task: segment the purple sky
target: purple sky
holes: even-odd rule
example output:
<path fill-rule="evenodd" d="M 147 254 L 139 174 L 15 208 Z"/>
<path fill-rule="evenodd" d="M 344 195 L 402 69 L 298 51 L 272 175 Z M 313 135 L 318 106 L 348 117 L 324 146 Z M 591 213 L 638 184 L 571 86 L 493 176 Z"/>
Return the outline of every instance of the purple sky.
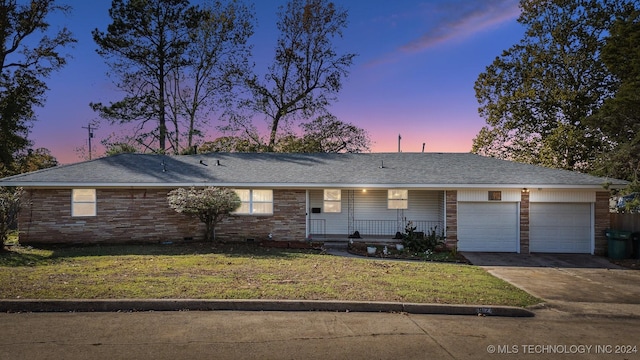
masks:
<path fill-rule="evenodd" d="M 349 25 L 338 45 L 339 50 L 358 54 L 338 96 L 339 100 L 329 110 L 341 120 L 368 130 L 373 141 L 372 152 L 395 152 L 398 148 L 398 134 L 402 134 L 401 149 L 406 152 L 420 152 L 424 142 L 428 152 L 470 152 L 473 138 L 485 123 L 477 114 L 478 105 L 473 88 L 477 76 L 502 52 L 520 40 L 524 30 L 516 21 L 519 14 L 518 0 L 403 0 L 399 1 L 377 0 L 334 0 L 349 11 Z M 56 16 L 53 28 L 66 24 L 78 40 L 76 48 L 66 50 L 73 57 L 62 71 L 54 74 L 47 82 L 50 88 L 45 107 L 37 110 L 38 118 L 31 135 L 36 147 L 47 147 L 61 164 L 81 161 L 74 149 L 87 144 L 87 130 L 82 128 L 99 117 L 87 106 L 91 102 L 110 102 L 121 98 L 106 73 L 108 69 L 103 60 L 95 51 L 96 46 L 91 37 L 91 30 L 98 28 L 104 31 L 109 23 L 108 11 L 111 0 L 65 0 L 74 10 L 67 16 Z M 254 45 L 253 58 L 259 72 L 270 63 L 277 38 L 276 25 L 276 10 L 285 0 L 259 0 L 255 6 L 257 22 L 256 33 L 251 41 Z M 99 140 L 122 128 L 108 126 L 103 122 L 95 132 L 94 150 L 100 155 Z M 218 123 L 213 119 L 206 139 L 211 140 L 221 135 L 214 126 Z"/>

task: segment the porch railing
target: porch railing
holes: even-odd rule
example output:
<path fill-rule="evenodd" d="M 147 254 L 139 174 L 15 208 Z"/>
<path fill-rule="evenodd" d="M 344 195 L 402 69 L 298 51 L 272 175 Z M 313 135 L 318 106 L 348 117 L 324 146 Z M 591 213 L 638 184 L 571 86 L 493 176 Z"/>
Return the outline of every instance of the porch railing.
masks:
<path fill-rule="evenodd" d="M 435 231 L 437 235 L 444 236 L 444 223 L 441 221 L 413 221 L 413 226 L 416 227 L 416 231 L 423 232 L 428 235 L 431 231 Z M 404 233 L 404 228 L 403 231 Z"/>
<path fill-rule="evenodd" d="M 310 234 L 323 236 L 326 235 L 326 220 L 324 219 L 310 219 L 309 222 L 309 230 Z"/>
<path fill-rule="evenodd" d="M 395 235 L 396 231 L 400 231 L 398 227 L 398 222 L 395 220 L 354 220 L 354 231 L 358 231 L 362 235 Z"/>
<path fill-rule="evenodd" d="M 361 235 L 380 236 L 388 236 L 393 237 L 398 231 L 404 234 L 407 222 L 400 223 L 395 220 L 354 220 L 354 230 L 359 232 Z M 444 234 L 443 221 L 415 221 L 411 221 L 415 227 L 417 232 L 423 232 L 427 235 L 433 228 L 439 236 Z M 309 219 L 309 232 L 316 236 L 322 236 L 326 235 L 326 219 Z"/>
<path fill-rule="evenodd" d="M 407 222 L 400 223 L 395 220 L 354 220 L 354 230 L 359 232 L 362 235 L 386 236 L 387 235 L 392 236 L 399 232 L 404 233 Z M 443 234 L 443 221 L 424 221 L 420 220 L 416 221 L 411 221 L 417 232 L 423 232 L 426 234 L 433 230 L 439 235 Z"/>

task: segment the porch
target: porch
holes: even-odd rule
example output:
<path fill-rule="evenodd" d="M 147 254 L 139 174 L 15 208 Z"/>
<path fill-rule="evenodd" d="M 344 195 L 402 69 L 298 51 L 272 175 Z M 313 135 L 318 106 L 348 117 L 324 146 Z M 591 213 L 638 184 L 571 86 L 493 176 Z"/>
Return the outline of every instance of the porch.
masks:
<path fill-rule="evenodd" d="M 349 240 L 371 242 L 385 242 L 394 243 L 402 240 L 395 238 L 397 233 L 404 234 L 409 221 L 415 227 L 414 231 L 428 234 L 434 231 L 441 236 L 445 236 L 445 206 L 444 191 L 428 190 L 387 189 L 359 190 L 335 189 L 321 190 L 308 190 L 307 237 L 320 241 L 335 241 L 348 242 Z"/>

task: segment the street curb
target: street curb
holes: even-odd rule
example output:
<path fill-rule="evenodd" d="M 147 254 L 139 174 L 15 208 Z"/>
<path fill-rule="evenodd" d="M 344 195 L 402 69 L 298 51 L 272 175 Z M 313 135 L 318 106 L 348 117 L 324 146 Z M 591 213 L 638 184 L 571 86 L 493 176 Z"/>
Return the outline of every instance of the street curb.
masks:
<path fill-rule="evenodd" d="M 429 304 L 411 303 L 378 302 L 334 301 L 308 300 L 211 300 L 189 299 L 121 299 L 87 300 L 83 299 L 65 300 L 41 300 L 22 299 L 18 300 L 0 300 L 0 312 L 106 312 L 139 311 L 286 311 L 318 311 L 341 312 L 400 312 L 416 314 L 464 315 L 483 316 L 518 317 L 534 317 L 534 313 L 526 309 L 515 307 L 502 306 Z"/>

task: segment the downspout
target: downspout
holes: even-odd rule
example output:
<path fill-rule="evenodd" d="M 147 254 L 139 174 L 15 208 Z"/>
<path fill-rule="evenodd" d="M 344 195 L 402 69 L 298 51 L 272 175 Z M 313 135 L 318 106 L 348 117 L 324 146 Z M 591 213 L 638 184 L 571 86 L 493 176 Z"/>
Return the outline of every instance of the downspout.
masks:
<path fill-rule="evenodd" d="M 446 243 L 447 235 L 447 194 L 446 190 L 442 190 L 443 200 L 443 204 L 442 202 L 443 210 L 443 217 L 442 221 L 443 225 L 443 235 L 445 239 L 445 243 Z"/>
<path fill-rule="evenodd" d="M 597 198 L 595 203 L 591 203 L 591 209 L 590 207 L 591 212 L 590 221 L 590 253 L 591 255 L 595 255 L 595 225 L 596 221 L 595 217 L 596 211 L 596 206 Z"/>
<path fill-rule="evenodd" d="M 305 212 L 306 210 L 305 219 L 306 219 L 305 224 L 305 239 L 311 241 L 310 236 L 310 223 L 311 219 L 310 202 L 309 191 L 310 190 L 306 189 L 305 196 Z"/>

